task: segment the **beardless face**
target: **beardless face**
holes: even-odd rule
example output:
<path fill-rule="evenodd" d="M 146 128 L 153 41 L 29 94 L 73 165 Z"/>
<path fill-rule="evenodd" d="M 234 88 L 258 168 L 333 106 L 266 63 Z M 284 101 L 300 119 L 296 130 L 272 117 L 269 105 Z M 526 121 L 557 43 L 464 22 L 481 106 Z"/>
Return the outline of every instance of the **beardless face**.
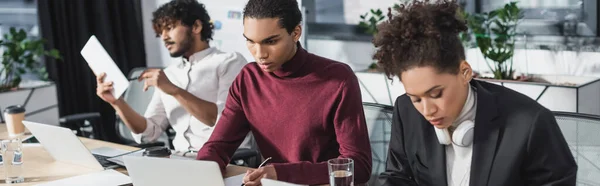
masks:
<path fill-rule="evenodd" d="M 464 105 L 468 94 L 469 83 L 472 78 L 472 71 L 469 64 L 464 61 L 460 63 L 459 73 L 455 74 L 445 72 L 441 72 L 432 66 L 428 66 L 414 67 L 402 72 L 399 76 L 408 96 L 416 109 L 433 125 L 437 128 L 442 129 L 449 127 L 456 120 Z"/>
<path fill-rule="evenodd" d="M 261 18 L 259 19 L 250 17 L 246 17 L 244 20 L 244 31 L 243 35 L 247 40 L 246 44 L 249 50 L 262 70 L 266 72 L 273 72 L 282 67 L 282 65 L 293 57 L 297 48 L 296 44 L 300 37 L 301 33 L 301 26 L 299 25 L 289 34 L 285 28 L 283 28 L 279 22 L 279 18 Z"/>
<path fill-rule="evenodd" d="M 202 27 L 198 19 L 192 27 L 184 25 L 179 21 L 165 26 L 160 36 L 164 43 L 172 58 L 173 57 L 180 57 L 184 55 L 188 56 L 192 54 L 191 50 L 199 38 Z"/>

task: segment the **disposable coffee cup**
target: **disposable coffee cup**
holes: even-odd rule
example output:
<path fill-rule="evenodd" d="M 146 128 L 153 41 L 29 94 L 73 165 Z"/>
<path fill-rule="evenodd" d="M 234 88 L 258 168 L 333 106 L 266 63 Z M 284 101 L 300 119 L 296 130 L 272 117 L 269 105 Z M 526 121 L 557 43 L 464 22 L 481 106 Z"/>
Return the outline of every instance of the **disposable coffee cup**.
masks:
<path fill-rule="evenodd" d="M 165 147 L 149 147 L 151 148 L 146 148 L 144 152 L 143 151 L 143 156 L 150 157 L 151 157 L 170 158 L 171 152 L 171 151 L 169 148 Z"/>
<path fill-rule="evenodd" d="M 25 128 L 23 123 L 21 122 L 24 120 L 25 114 L 25 109 L 23 106 L 19 105 L 14 105 L 6 108 L 5 109 L 3 113 L 4 113 L 4 117 L 8 133 L 11 138 L 20 136 L 24 134 Z"/>

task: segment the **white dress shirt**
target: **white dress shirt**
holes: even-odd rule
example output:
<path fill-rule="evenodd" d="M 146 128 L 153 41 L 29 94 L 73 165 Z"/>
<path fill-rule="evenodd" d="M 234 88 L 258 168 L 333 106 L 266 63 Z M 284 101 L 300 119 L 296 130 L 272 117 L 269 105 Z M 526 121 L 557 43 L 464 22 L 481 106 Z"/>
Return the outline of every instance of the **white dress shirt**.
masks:
<path fill-rule="evenodd" d="M 473 142 L 468 146 L 464 147 L 456 145 L 453 143 L 450 145 L 446 145 L 446 167 L 448 186 L 468 186 L 470 182 L 470 175 L 472 156 L 472 148 Z M 457 126 L 464 121 L 469 120 L 474 122 L 475 118 L 477 105 L 476 102 L 476 92 L 473 87 L 469 87 L 467 99 L 463 108 L 457 119 L 453 124 L 453 126 Z"/>
<path fill-rule="evenodd" d="M 183 60 L 164 69 L 164 73 L 173 84 L 185 90 L 195 96 L 203 100 L 210 102 L 215 103 L 218 109 L 218 120 L 225 105 L 229 90 L 230 85 L 247 62 L 241 54 L 235 53 L 222 52 L 215 48 L 209 48 L 198 52 L 189 57 L 189 61 Z M 179 151 L 198 150 L 206 143 L 212 133 L 213 128 L 200 121 L 191 114 L 173 97 L 156 88 L 151 101 L 148 106 L 144 116 L 146 117 L 147 125 L 146 130 L 139 134 L 132 134 L 137 142 L 149 142 L 157 140 L 170 124 L 176 133 L 173 143 L 175 150 Z"/>

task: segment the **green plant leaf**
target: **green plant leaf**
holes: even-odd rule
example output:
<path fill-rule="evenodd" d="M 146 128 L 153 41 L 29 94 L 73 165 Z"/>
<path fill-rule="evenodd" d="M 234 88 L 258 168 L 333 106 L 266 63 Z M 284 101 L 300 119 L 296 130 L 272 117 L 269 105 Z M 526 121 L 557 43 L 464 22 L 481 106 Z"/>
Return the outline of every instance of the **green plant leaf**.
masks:
<path fill-rule="evenodd" d="M 61 57 L 59 51 L 55 49 L 53 49 L 49 51 L 49 55 L 54 58 L 57 59 L 61 59 Z"/>
<path fill-rule="evenodd" d="M 14 37 L 16 38 L 14 39 L 18 42 L 20 42 L 26 39 L 27 35 L 27 33 L 22 29 L 21 29 L 17 32 L 19 33 L 16 33 Z"/>
<path fill-rule="evenodd" d="M 58 59 L 60 59 L 59 51 L 55 49 L 47 50 L 44 49 L 44 39 L 36 39 L 28 38 L 26 30 L 20 29 L 18 30 L 11 26 L 9 33 L 4 34 L 4 39 L 0 40 L 0 44 L 3 48 L 2 58 L 0 72 L 5 77 L 0 77 L 0 86 L 9 85 L 10 87 L 21 82 L 21 76 L 27 72 L 33 72 L 38 74 L 40 78 L 47 78 L 47 73 L 41 64 L 37 62 L 42 55 L 46 55 Z"/>
<path fill-rule="evenodd" d="M 12 35 L 17 35 L 17 31 L 15 27 L 11 27 L 9 30 L 9 33 Z"/>
<path fill-rule="evenodd" d="M 487 37 L 476 36 L 476 41 L 478 46 L 484 55 L 486 54 L 491 46 L 491 38 Z"/>
<path fill-rule="evenodd" d="M 358 26 L 361 27 L 367 28 L 368 26 L 368 24 L 364 22 L 359 22 Z"/>
<path fill-rule="evenodd" d="M 20 67 L 18 67 L 16 72 L 20 75 L 23 74 L 27 73 L 26 72 L 24 68 Z"/>
<path fill-rule="evenodd" d="M 494 11 L 490 11 L 488 15 L 488 19 L 492 19 L 496 17 L 498 15 L 499 11 L 500 10 L 492 10 Z"/>
<path fill-rule="evenodd" d="M 20 76 L 16 76 L 12 81 L 11 89 L 13 87 L 18 87 L 21 81 L 21 77 Z"/>
<path fill-rule="evenodd" d="M 375 13 L 377 15 L 382 15 L 382 10 L 381 9 L 377 9 Z"/>

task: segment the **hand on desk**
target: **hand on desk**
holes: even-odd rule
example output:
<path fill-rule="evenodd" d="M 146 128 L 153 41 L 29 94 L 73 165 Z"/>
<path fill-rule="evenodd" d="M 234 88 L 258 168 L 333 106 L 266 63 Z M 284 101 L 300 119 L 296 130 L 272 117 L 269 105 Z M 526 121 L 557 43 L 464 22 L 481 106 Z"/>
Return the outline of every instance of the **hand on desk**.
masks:
<path fill-rule="evenodd" d="M 267 178 L 275 180 L 277 180 L 277 176 L 275 168 L 271 165 L 263 167 L 257 169 L 249 170 L 247 170 L 246 174 L 243 179 L 243 182 L 245 186 L 260 186 L 261 184 L 260 180 L 263 178 Z"/>

